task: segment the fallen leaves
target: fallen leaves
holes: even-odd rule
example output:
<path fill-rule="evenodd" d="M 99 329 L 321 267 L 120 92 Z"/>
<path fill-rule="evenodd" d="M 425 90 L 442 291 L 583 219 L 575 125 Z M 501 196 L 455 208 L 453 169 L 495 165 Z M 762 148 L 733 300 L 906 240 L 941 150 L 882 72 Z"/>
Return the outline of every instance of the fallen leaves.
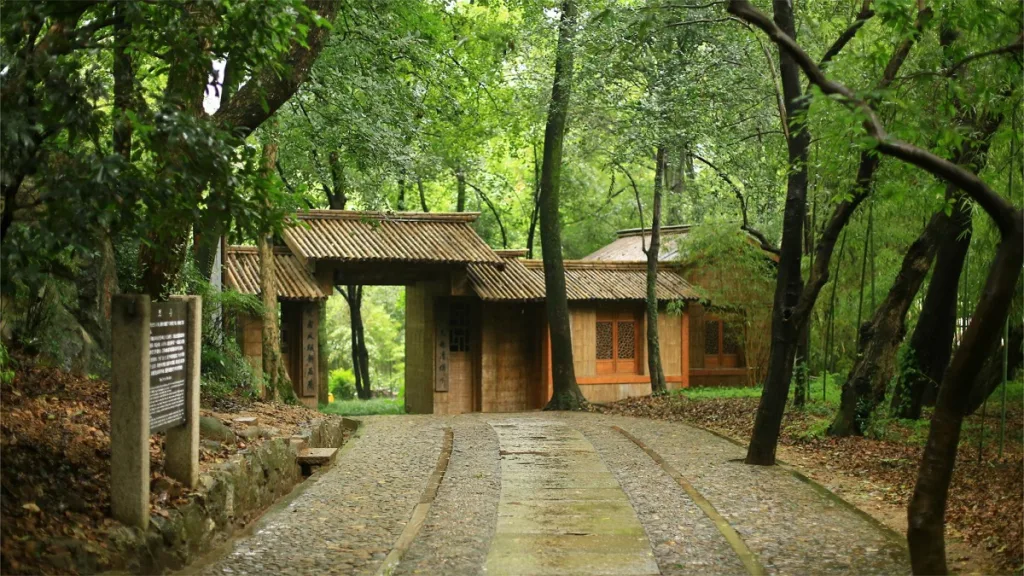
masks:
<path fill-rule="evenodd" d="M 31 358 L 20 358 L 14 380 L 0 387 L 0 447 L 4 458 L 0 473 L 0 573 L 74 574 L 80 555 L 89 554 L 100 572 L 112 566 L 106 539 L 120 524 L 110 518 L 109 484 L 110 456 L 110 411 L 109 382 L 75 376 L 54 368 L 35 366 Z M 256 403 L 228 399 L 217 402 L 218 413 L 203 409 L 203 415 L 217 416 L 230 426 L 239 413 L 257 417 L 261 425 L 275 426 L 285 435 L 295 434 L 319 413 L 303 407 Z M 166 518 L 172 508 L 187 501 L 192 492 L 163 473 L 163 443 L 161 434 L 150 438 L 151 495 L 150 508 L 152 513 Z M 257 438 L 244 442 L 200 446 L 200 470 L 207 470 L 244 449 L 249 449 L 265 439 Z"/>

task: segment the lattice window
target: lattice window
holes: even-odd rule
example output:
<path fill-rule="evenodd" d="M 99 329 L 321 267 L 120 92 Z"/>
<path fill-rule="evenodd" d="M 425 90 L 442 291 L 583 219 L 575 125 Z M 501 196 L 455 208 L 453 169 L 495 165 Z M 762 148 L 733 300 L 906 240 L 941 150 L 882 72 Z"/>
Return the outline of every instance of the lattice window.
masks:
<path fill-rule="evenodd" d="M 705 325 L 705 355 L 719 355 L 719 339 L 720 321 L 716 320 L 706 320 Z"/>
<path fill-rule="evenodd" d="M 631 322 L 618 322 L 618 332 L 617 347 L 619 359 L 631 359 L 635 358 L 635 323 Z"/>
<path fill-rule="evenodd" d="M 449 350 L 452 352 L 469 352 L 469 345 L 470 330 L 469 328 L 470 318 L 469 308 L 466 302 L 453 300 L 450 306 L 449 315 L 450 338 L 449 343 Z"/>
<path fill-rule="evenodd" d="M 740 349 L 741 339 L 741 335 L 737 325 L 733 323 L 728 323 L 722 322 L 723 340 L 723 354 L 738 354 Z"/>
<path fill-rule="evenodd" d="M 609 360 L 613 358 L 613 323 L 602 321 L 596 323 L 596 356 L 598 360 Z"/>

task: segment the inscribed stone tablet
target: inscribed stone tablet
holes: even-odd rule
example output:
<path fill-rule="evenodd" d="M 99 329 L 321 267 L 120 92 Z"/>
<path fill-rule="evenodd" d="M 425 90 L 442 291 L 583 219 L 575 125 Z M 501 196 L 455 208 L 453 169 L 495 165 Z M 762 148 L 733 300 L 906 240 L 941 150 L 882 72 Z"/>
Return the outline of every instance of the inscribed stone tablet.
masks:
<path fill-rule="evenodd" d="M 150 433 L 159 432 L 185 423 L 186 415 L 186 322 L 187 304 L 183 302 L 155 302 L 151 304 L 150 331 Z"/>

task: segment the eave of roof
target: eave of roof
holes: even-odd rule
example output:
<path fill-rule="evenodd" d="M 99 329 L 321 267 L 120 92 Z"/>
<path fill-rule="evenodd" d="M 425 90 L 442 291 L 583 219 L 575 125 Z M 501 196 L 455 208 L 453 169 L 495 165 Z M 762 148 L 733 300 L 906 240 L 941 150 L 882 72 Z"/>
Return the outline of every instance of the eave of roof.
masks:
<path fill-rule="evenodd" d="M 274 247 L 275 277 L 279 299 L 288 300 L 305 300 L 312 301 L 326 299 L 328 295 L 321 291 L 315 279 L 286 247 Z M 228 246 L 225 256 L 225 285 L 241 293 L 256 295 L 260 293 L 260 272 L 259 255 L 255 246 Z"/>
<path fill-rule="evenodd" d="M 480 213 L 426 213 L 408 212 L 392 213 L 357 211 L 311 210 L 298 213 L 298 224 L 285 229 L 282 234 L 284 241 L 302 261 L 323 260 L 342 262 L 467 263 L 494 263 L 502 261 L 477 234 L 470 225 Z"/>
<path fill-rule="evenodd" d="M 569 301 L 607 300 L 634 301 L 646 299 L 646 269 L 642 263 L 575 261 L 564 261 L 566 276 L 566 290 Z M 522 268 L 506 267 L 505 271 L 496 271 L 490 276 L 480 274 L 474 279 L 471 269 L 471 280 L 474 284 L 474 290 L 485 300 L 541 300 L 544 296 L 543 262 L 539 260 L 515 260 L 508 263 Z M 698 300 L 699 296 L 693 287 L 674 271 L 662 268 L 657 275 L 656 294 L 659 301 L 678 300 Z M 533 283 L 521 276 L 524 271 L 533 274 Z"/>

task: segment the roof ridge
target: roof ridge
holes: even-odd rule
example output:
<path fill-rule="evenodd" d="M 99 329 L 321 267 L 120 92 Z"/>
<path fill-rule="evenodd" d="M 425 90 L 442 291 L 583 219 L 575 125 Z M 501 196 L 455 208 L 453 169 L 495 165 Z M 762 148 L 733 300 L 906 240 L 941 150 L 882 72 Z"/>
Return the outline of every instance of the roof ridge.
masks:
<path fill-rule="evenodd" d="M 642 232 L 645 236 L 650 234 L 650 228 L 629 228 L 616 231 L 616 238 L 621 238 L 639 236 Z M 660 226 L 660 232 L 664 233 L 681 232 L 687 232 L 695 226 L 692 224 L 678 224 L 676 225 L 666 225 Z"/>
<path fill-rule="evenodd" d="M 452 222 L 474 222 L 480 216 L 480 212 L 398 212 L 376 211 L 330 210 L 303 210 L 296 213 L 299 220 L 317 220 L 321 219 L 342 220 L 370 220 L 374 219 L 384 221 L 429 221 Z"/>

